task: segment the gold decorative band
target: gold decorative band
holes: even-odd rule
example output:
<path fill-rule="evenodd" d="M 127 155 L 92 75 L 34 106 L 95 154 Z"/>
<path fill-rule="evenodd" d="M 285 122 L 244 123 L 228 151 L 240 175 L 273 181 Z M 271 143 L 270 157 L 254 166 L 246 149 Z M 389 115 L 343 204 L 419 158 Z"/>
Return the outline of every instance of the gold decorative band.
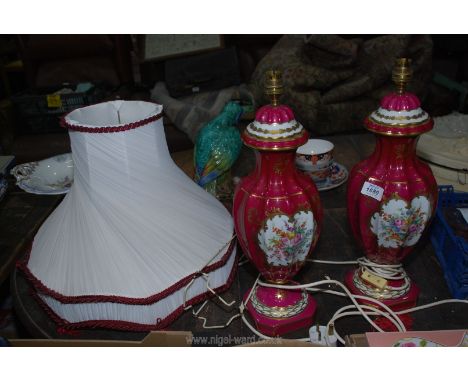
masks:
<path fill-rule="evenodd" d="M 271 199 L 280 200 L 287 199 L 291 197 L 302 195 L 303 195 L 305 190 L 306 191 L 311 187 L 306 188 L 302 191 L 299 191 L 299 192 L 287 195 L 277 196 L 264 196 L 252 193 L 251 193 L 243 188 L 241 186 L 241 190 L 248 195 L 254 197 L 264 199 Z"/>
<path fill-rule="evenodd" d="M 244 141 L 244 145 L 253 149 L 261 151 L 286 151 L 298 149 L 299 145 L 297 145 L 281 147 L 264 148 L 249 144 L 245 142 Z"/>
<path fill-rule="evenodd" d="M 248 128 L 256 132 L 267 134 L 281 134 L 291 132 L 296 130 L 301 127 L 297 121 L 292 127 L 283 129 L 275 130 L 270 130 L 262 129 L 258 127 L 255 126 L 253 122 L 248 125 Z"/>
<path fill-rule="evenodd" d="M 280 141 L 285 142 L 291 141 L 300 137 L 303 135 L 304 131 L 302 128 L 298 133 L 295 134 L 290 136 L 284 137 L 279 136 L 275 138 L 267 138 L 256 135 L 251 134 L 247 129 L 245 132 L 245 134 L 254 139 L 265 142 L 276 142 Z"/>
<path fill-rule="evenodd" d="M 429 117 L 426 119 L 416 123 L 406 123 L 408 124 L 402 123 L 386 123 L 375 119 L 370 116 L 369 115 L 369 120 L 376 124 L 384 126 L 393 127 L 408 127 L 406 128 L 412 127 L 416 127 L 423 124 L 427 123 L 430 119 Z M 387 135 L 406 135 L 406 133 L 399 134 L 397 133 L 390 133 Z M 421 134 L 419 133 L 418 133 L 414 135 Z M 371 129 L 369 127 L 368 129 L 371 130 Z M 372 131 L 376 131 L 374 130 L 372 130 Z"/>
<path fill-rule="evenodd" d="M 363 172 L 362 170 L 358 170 L 357 172 L 366 177 L 367 177 L 367 179 L 374 182 L 378 182 L 386 184 L 406 184 L 416 182 L 424 182 L 424 179 L 420 178 L 412 178 L 408 180 L 402 181 L 395 181 L 383 180 L 372 177 L 369 177 L 367 173 Z"/>
<path fill-rule="evenodd" d="M 373 133 L 380 135 L 392 137 L 402 137 L 400 138 L 409 137 L 415 137 L 420 135 L 429 130 L 425 130 L 422 132 L 384 132 L 377 130 L 374 129 L 368 126 L 365 126 L 365 128 Z M 398 127 L 395 125 L 393 125 L 393 127 Z"/>
<path fill-rule="evenodd" d="M 256 289 L 251 297 L 251 303 L 255 310 L 265 316 L 276 319 L 282 319 L 291 317 L 296 315 L 302 312 L 307 307 L 308 303 L 308 297 L 306 292 L 302 290 L 301 299 L 297 303 L 290 305 L 282 307 L 274 306 L 268 306 L 259 301 L 256 294 Z"/>
<path fill-rule="evenodd" d="M 428 114 L 426 112 L 422 111 L 418 114 L 413 116 L 387 116 L 383 114 L 382 114 L 377 110 L 374 114 L 383 119 L 390 120 L 409 120 L 418 119 Z"/>

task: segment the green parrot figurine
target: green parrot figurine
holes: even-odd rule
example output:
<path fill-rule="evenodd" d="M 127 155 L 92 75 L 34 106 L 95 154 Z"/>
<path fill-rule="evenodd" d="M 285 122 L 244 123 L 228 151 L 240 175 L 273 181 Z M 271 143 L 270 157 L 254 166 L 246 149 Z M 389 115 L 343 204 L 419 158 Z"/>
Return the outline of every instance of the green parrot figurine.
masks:
<path fill-rule="evenodd" d="M 200 186 L 220 199 L 227 197 L 232 191 L 230 169 L 237 159 L 240 153 L 242 147 L 242 143 L 239 131 L 236 125 L 244 109 L 237 102 L 228 102 L 220 114 L 212 120 L 205 124 L 199 132 L 196 138 L 194 153 L 195 176 L 195 180 Z"/>

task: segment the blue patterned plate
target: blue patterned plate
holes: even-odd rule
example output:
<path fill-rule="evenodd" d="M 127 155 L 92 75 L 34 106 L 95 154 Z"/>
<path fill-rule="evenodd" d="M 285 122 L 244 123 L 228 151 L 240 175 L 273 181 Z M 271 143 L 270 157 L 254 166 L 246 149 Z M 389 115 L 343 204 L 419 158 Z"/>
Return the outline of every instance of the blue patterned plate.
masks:
<path fill-rule="evenodd" d="M 332 166 L 331 176 L 325 180 L 321 182 L 315 182 L 316 185 L 319 191 L 324 191 L 336 188 L 345 183 L 348 177 L 348 171 L 344 165 L 334 162 Z M 309 175 L 311 175 L 306 171 L 304 172 Z"/>

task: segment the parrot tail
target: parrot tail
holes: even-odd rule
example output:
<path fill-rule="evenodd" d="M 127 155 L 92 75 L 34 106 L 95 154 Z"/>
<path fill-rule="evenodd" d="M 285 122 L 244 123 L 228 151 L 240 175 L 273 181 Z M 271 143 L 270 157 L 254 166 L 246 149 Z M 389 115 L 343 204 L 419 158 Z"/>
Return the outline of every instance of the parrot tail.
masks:
<path fill-rule="evenodd" d="M 198 184 L 203 187 L 207 184 L 213 181 L 220 175 L 218 171 L 214 171 L 204 176 L 203 176 L 195 182 Z"/>

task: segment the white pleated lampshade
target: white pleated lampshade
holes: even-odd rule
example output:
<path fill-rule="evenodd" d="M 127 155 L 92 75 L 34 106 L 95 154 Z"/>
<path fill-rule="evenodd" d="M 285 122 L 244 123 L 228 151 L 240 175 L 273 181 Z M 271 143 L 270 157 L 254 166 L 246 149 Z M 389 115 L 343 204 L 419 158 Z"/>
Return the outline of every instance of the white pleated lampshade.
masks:
<path fill-rule="evenodd" d="M 64 125 L 69 129 L 74 165 L 74 184 L 62 202 L 44 223 L 35 236 L 29 257 L 22 267 L 33 284 L 42 304 L 61 324 L 73 327 L 103 327 L 131 330 L 157 329 L 166 326 L 183 311 L 184 306 L 201 301 L 210 295 L 206 279 L 211 288 L 220 291 L 227 288 L 233 277 L 236 259 L 232 217 L 220 202 L 197 185 L 176 166 L 168 152 L 161 115 L 162 105 L 137 101 L 112 101 L 75 110 L 64 118 Z"/>

